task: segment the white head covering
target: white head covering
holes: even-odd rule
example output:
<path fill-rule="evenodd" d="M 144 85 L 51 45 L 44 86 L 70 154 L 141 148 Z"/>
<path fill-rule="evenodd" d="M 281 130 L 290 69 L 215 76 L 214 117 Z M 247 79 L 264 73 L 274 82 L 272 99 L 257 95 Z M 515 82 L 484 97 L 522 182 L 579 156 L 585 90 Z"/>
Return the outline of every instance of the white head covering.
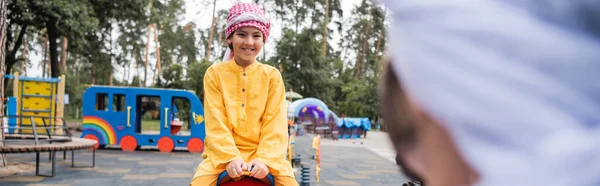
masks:
<path fill-rule="evenodd" d="M 517 1 L 501 0 L 456 0 L 452 1 L 424 0 L 401 1 L 395 0 L 383 0 L 392 13 L 392 26 L 388 33 L 391 43 L 390 51 L 395 71 L 412 97 L 450 131 L 466 159 L 481 175 L 480 185 L 507 186 L 511 185 L 528 186 L 557 186 L 561 185 L 596 186 L 600 184 L 600 1 L 568 0 L 521 0 Z"/>

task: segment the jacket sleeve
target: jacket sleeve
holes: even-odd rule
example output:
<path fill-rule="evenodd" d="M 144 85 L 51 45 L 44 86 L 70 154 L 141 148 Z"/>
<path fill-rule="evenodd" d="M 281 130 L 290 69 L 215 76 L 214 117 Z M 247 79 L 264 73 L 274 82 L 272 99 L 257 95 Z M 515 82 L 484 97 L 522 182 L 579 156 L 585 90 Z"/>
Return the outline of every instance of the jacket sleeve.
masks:
<path fill-rule="evenodd" d="M 224 167 L 231 161 L 237 159 L 242 159 L 241 155 L 235 144 L 232 134 L 232 126 L 228 119 L 224 102 L 222 91 L 215 71 L 213 68 L 208 68 L 204 78 L 204 84 L 203 88 L 205 92 L 204 106 L 205 112 L 205 128 L 206 134 L 205 141 L 207 148 L 207 157 L 208 155 L 216 167 Z"/>
<path fill-rule="evenodd" d="M 275 169 L 281 168 L 281 164 L 285 159 L 287 151 L 288 139 L 287 116 L 285 98 L 285 89 L 282 77 L 280 72 L 274 69 L 270 74 L 268 97 L 264 113 L 262 117 L 263 124 L 261 128 L 261 133 L 260 140 L 257 151 L 258 160 L 264 163 L 269 167 Z"/>

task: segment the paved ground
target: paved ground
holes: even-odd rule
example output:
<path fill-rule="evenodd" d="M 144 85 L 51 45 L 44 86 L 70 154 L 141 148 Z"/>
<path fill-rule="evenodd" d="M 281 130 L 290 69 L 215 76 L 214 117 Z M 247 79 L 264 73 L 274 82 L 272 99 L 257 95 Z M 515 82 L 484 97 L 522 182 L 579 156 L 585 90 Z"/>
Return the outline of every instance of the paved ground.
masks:
<path fill-rule="evenodd" d="M 70 168 L 70 155 L 66 160 L 62 160 L 62 153 L 58 153 L 56 176 L 52 178 L 36 177 L 34 172 L 23 172 L 16 175 L 0 178 L 0 185 L 5 186 L 27 185 L 62 186 L 68 186 L 83 185 L 87 186 L 106 185 L 169 185 L 173 186 L 188 185 L 197 165 L 202 161 L 201 155 L 184 152 L 160 153 L 154 150 L 149 150 L 127 153 L 117 150 L 98 150 L 96 154 L 96 168 Z M 310 159 L 314 153 L 314 149 L 311 148 L 312 136 L 308 135 L 297 138 L 295 152 L 300 155 L 303 164 L 311 166 L 311 185 L 342 185 L 346 186 L 357 185 L 399 185 L 405 180 L 398 171 L 393 160 L 393 153 L 390 149 L 385 134 L 373 132 L 365 139 L 341 139 L 337 141 L 322 139 L 322 152 L 321 179 L 319 184 L 315 184 L 315 160 Z M 35 154 L 8 154 L 9 162 L 22 162 L 33 164 L 35 159 Z M 86 165 L 91 163 L 91 151 L 76 152 L 76 164 Z M 44 161 L 44 165 L 41 169 L 45 174 L 50 170 L 49 162 Z M 298 172 L 296 180 L 300 181 L 300 176 Z"/>
<path fill-rule="evenodd" d="M 380 156 L 390 161 L 395 163 L 395 158 L 396 154 L 394 150 L 390 141 L 389 141 L 387 133 L 381 132 L 368 132 L 368 133 L 366 138 L 350 139 L 341 139 L 337 141 L 329 140 L 323 140 L 322 143 L 323 146 L 334 146 L 353 147 L 357 147 L 366 148 L 370 150 Z"/>
<path fill-rule="evenodd" d="M 357 185 L 393 185 L 397 186 L 406 181 L 395 164 L 395 153 L 389 150 L 391 145 L 387 141 L 387 137 L 385 133 L 374 132 L 368 134 L 367 138 L 355 139 L 339 139 L 337 142 L 329 139 L 322 139 L 321 144 L 322 152 L 321 159 L 321 179 L 319 185 L 342 185 L 346 186 Z M 315 185 L 314 174 L 315 160 L 310 159 L 315 153 L 311 147 L 312 143 L 312 136 L 308 135 L 297 138 L 295 149 L 301 156 L 303 163 L 307 163 L 311 165 L 311 173 L 313 173 L 313 177 L 311 181 L 311 185 Z"/>

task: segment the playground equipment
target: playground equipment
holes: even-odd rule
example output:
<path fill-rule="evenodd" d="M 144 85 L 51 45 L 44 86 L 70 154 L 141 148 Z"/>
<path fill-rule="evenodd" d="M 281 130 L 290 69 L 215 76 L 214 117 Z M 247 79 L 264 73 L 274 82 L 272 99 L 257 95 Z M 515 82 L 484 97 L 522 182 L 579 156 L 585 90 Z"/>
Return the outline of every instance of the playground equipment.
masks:
<path fill-rule="evenodd" d="M 334 140 L 338 140 L 339 136 L 339 130 L 338 123 L 342 123 L 342 120 L 339 118 L 337 116 L 333 111 L 329 110 L 329 111 L 330 112 L 326 113 L 326 117 L 327 125 L 329 128 L 328 132 L 327 130 L 323 137 L 325 138 L 330 137 Z"/>
<path fill-rule="evenodd" d="M 257 179 L 249 176 L 250 171 L 244 171 L 244 172 L 243 176 L 239 178 L 233 179 L 229 177 L 227 171 L 223 171 L 219 176 L 217 180 L 217 186 L 274 186 L 275 184 L 274 177 L 270 174 L 268 174 L 265 178 L 261 179 Z"/>
<path fill-rule="evenodd" d="M 294 154 L 295 139 L 295 135 L 292 133 L 293 134 L 289 135 L 288 154 L 287 153 L 288 157 L 287 157 L 291 164 L 293 168 L 299 167 L 301 164 L 301 158 L 297 155 Z"/>
<path fill-rule="evenodd" d="M 321 158 L 320 157 L 320 135 L 318 135 L 313 138 L 313 141 L 312 146 L 315 150 L 315 159 L 317 163 L 315 168 L 316 172 L 316 181 L 317 185 L 319 183 L 320 175 L 320 162 Z"/>
<path fill-rule="evenodd" d="M 6 116 L 10 118 L 17 118 L 30 121 L 28 122 L 34 124 L 29 126 L 23 124 L 18 127 L 23 130 L 15 130 L 11 127 L 8 128 L 19 133 L 16 134 L 8 133 L 3 141 L 5 144 L 0 147 L 0 153 L 36 153 L 35 174 L 37 176 L 50 177 L 55 177 L 56 167 L 56 151 L 63 151 L 63 159 L 66 159 L 67 151 L 71 151 L 71 168 L 91 168 L 95 167 L 95 150 L 93 150 L 92 162 L 92 166 L 75 166 L 75 150 L 80 150 L 89 149 L 94 146 L 97 142 L 92 140 L 77 138 L 72 138 L 71 134 L 68 130 L 66 126 L 57 127 L 55 126 L 45 126 L 37 127 L 34 118 L 40 118 L 40 116 Z M 40 154 L 45 152 L 49 152 L 49 160 L 51 163 L 51 174 L 40 174 Z M 59 131 L 64 131 L 64 135 L 57 135 L 56 132 L 50 134 L 49 130 L 54 130 Z M 38 129 L 46 132 L 37 134 Z M 21 133 L 21 131 L 29 131 L 32 133 Z"/>
<path fill-rule="evenodd" d="M 293 134 L 292 134 L 288 136 L 289 143 L 288 144 L 288 150 L 287 155 L 288 155 L 287 157 L 291 164 L 294 165 L 293 162 L 293 151 L 294 153 L 293 149 L 295 142 L 295 138 Z"/>
<path fill-rule="evenodd" d="M 309 186 L 310 184 L 310 167 L 303 165 L 301 167 L 301 179 L 300 186 Z"/>
<path fill-rule="evenodd" d="M 340 131 L 339 138 L 358 138 L 367 131 L 370 130 L 371 126 L 370 120 L 367 118 L 353 118 L 345 117 L 341 119 L 343 121 L 340 123 L 338 123 L 338 127 Z"/>
<path fill-rule="evenodd" d="M 34 123 L 41 129 L 37 129 L 39 133 L 45 132 L 44 126 L 55 126 L 60 127 L 64 125 L 63 120 L 59 119 L 64 117 L 64 96 L 65 88 L 64 75 L 59 78 L 35 78 L 19 76 L 19 72 L 15 72 L 14 75 L 5 75 L 5 78 L 13 80 L 13 97 L 7 97 L 7 106 L 6 115 L 15 116 L 34 116 L 33 124 Z M 10 117 L 8 119 L 9 133 L 15 133 L 19 132 L 32 133 L 31 129 L 24 129 L 19 126 L 24 125 L 30 126 L 33 122 L 28 119 L 22 117 Z M 62 134 L 63 130 L 56 130 L 57 134 Z M 54 128 L 52 128 L 50 132 L 54 132 Z"/>
<path fill-rule="evenodd" d="M 330 128 L 325 124 L 326 118 L 325 113 L 329 112 L 328 107 L 321 101 L 317 99 L 313 98 L 306 98 L 304 99 L 296 100 L 289 106 L 288 111 L 288 115 L 295 116 L 298 126 L 300 136 L 305 131 L 309 133 L 320 133 L 328 131 Z"/>
<path fill-rule="evenodd" d="M 294 101 L 288 108 L 288 115 L 294 115 L 297 119 L 297 123 L 303 126 L 300 130 L 304 129 L 307 133 L 314 133 L 326 138 L 330 137 L 336 140 L 339 138 L 358 138 L 372 128 L 369 118 L 350 118 L 342 116 L 342 118 L 338 118 L 336 114 L 332 111 L 320 100 L 313 98 L 307 98 Z M 302 130 L 297 133 L 301 134 Z"/>
<path fill-rule="evenodd" d="M 90 86 L 83 94 L 83 116 L 82 137 L 95 140 L 100 143 L 95 148 L 102 148 L 108 145 L 119 145 L 123 151 L 134 151 L 142 146 L 155 146 L 162 152 L 171 152 L 177 147 L 187 147 L 189 152 L 198 153 L 204 151 L 203 142 L 205 137 L 204 118 L 204 112 L 202 104 L 197 96 L 191 91 L 183 90 L 148 88 L 115 87 L 109 86 Z M 185 112 L 180 112 L 181 107 L 188 110 Z M 189 131 L 180 131 L 187 126 Z M 188 125 L 183 124 L 188 121 Z"/>
<path fill-rule="evenodd" d="M 56 170 L 56 152 L 63 151 L 63 159 L 66 159 L 67 151 L 71 151 L 71 167 L 75 167 L 74 151 L 88 149 L 94 146 L 98 142 L 91 140 L 77 138 L 73 138 L 66 125 L 67 124 L 63 117 L 64 113 L 64 95 L 65 87 L 64 76 L 57 78 L 35 78 L 19 76 L 19 72 L 15 72 L 14 75 L 5 75 L 5 78 L 13 80 L 13 96 L 6 97 L 6 106 L 4 119 L 7 123 L 4 133 L 5 133 L 4 146 L 0 146 L 0 153 L 36 153 L 36 176 L 54 177 Z M 49 152 L 49 160 L 51 163 L 51 174 L 40 174 L 40 153 Z M 92 166 L 76 166 L 79 167 L 95 167 L 95 151 L 93 151 L 92 162 Z"/>

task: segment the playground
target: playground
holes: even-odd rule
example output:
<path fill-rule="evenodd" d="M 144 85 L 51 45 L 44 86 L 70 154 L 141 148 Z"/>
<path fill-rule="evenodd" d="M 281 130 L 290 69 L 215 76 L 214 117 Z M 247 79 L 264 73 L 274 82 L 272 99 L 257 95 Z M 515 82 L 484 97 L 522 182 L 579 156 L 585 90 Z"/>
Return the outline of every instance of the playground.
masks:
<path fill-rule="evenodd" d="M 203 143 L 205 136 L 202 104 L 195 94 L 188 90 L 105 86 L 89 86 L 83 96 L 82 121 L 69 124 L 62 116 L 64 105 L 64 81 L 60 78 L 43 79 L 23 77 L 16 74 L 5 77 L 12 79 L 15 92 L 7 98 L 5 125 L 6 145 L 0 151 L 7 154 L 8 168 L 0 169 L 0 185 L 163 185 L 167 184 L 188 185 L 198 165 L 202 161 Z M 404 181 L 393 159 L 394 153 L 384 132 L 372 132 L 366 137 L 367 131 L 371 130 L 371 124 L 368 118 L 340 117 L 323 102 L 314 98 L 302 98 L 291 90 L 286 93 L 288 100 L 288 121 L 290 136 L 288 159 L 294 168 L 299 185 L 396 185 Z"/>
<path fill-rule="evenodd" d="M 126 152 L 117 149 L 97 150 L 96 155 L 96 168 L 70 168 L 70 161 L 62 160 L 62 154 L 57 162 L 57 175 L 53 178 L 34 176 L 33 172 L 22 172 L 15 175 L 0 178 L 0 185 L 12 186 L 25 185 L 46 185 L 65 186 L 86 185 L 90 186 L 101 185 L 188 185 L 197 165 L 202 159 L 200 154 L 177 151 L 169 153 L 162 153 L 155 149 L 151 149 L 132 152 Z M 372 132 L 367 139 L 352 139 L 338 143 L 324 139 L 322 145 L 320 181 L 319 185 L 325 186 L 377 185 L 395 185 L 404 181 L 392 160 L 383 156 L 380 149 L 386 149 L 383 146 L 385 134 L 380 132 Z M 311 158 L 314 154 L 314 149 L 310 148 L 312 141 L 312 134 L 296 138 L 296 147 L 303 146 L 307 148 L 297 148 L 296 152 L 301 155 L 302 161 L 313 167 L 317 164 Z M 20 162 L 30 164 L 35 163 L 35 154 L 8 154 L 9 164 Z M 76 152 L 76 161 L 86 163 L 93 156 L 90 150 Z M 311 169 L 311 185 L 316 185 L 314 169 Z M 45 161 L 41 168 L 47 170 L 49 162 Z M 297 181 L 301 177 L 300 173 L 296 173 Z M 373 147 L 372 144 L 380 144 L 380 147 Z"/>

